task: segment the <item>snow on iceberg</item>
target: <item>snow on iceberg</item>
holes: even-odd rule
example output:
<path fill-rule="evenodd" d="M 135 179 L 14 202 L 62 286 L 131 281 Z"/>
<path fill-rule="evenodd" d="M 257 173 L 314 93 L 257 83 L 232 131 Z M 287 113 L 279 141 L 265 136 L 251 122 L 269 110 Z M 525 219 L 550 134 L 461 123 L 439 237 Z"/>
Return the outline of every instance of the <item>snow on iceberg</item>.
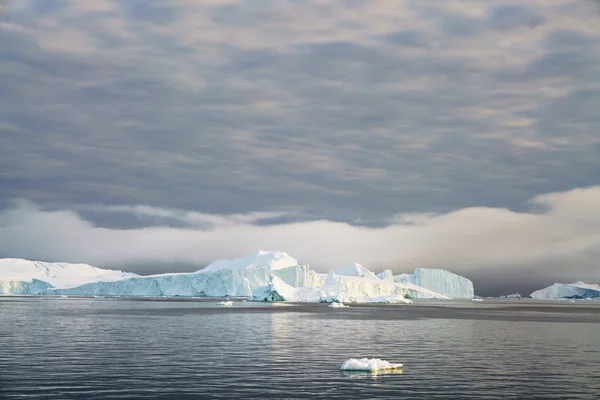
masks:
<path fill-rule="evenodd" d="M 401 274 L 394 277 L 395 282 L 402 283 L 412 284 L 422 288 L 425 288 L 451 298 L 464 299 L 470 299 L 474 297 L 473 283 L 468 279 L 448 271 L 441 269 L 435 269 L 417 268 L 413 274 Z M 426 294 L 421 291 L 414 296 L 420 298 L 429 297 L 433 297 Z"/>
<path fill-rule="evenodd" d="M 396 363 L 391 363 L 387 361 L 379 359 L 373 358 L 371 359 L 364 358 L 360 359 L 350 359 L 346 361 L 338 368 L 342 371 L 362 371 L 373 372 L 383 370 L 389 370 L 402 369 L 404 364 Z"/>
<path fill-rule="evenodd" d="M 571 284 L 556 283 L 548 287 L 533 292 L 530 296 L 535 299 L 554 299 L 571 298 L 594 299 L 600 298 L 600 285 L 596 284 L 588 284 L 581 281 Z"/>
<path fill-rule="evenodd" d="M 260 250 L 248 256 L 232 260 L 218 260 L 213 262 L 206 267 L 196 272 L 204 273 L 230 269 L 249 269 L 259 267 L 267 267 L 271 270 L 277 270 L 298 265 L 298 261 L 285 252 L 278 252 Z"/>

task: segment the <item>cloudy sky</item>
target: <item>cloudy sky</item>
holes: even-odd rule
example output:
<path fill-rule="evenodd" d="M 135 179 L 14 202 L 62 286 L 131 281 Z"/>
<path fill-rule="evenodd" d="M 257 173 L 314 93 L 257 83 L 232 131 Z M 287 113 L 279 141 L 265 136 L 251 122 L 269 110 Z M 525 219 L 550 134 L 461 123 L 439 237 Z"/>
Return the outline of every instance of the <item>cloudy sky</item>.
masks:
<path fill-rule="evenodd" d="M 322 271 L 355 260 L 374 270 L 386 267 L 402 273 L 418 266 L 447 268 L 473 278 L 481 294 L 533 289 L 557 281 L 585 280 L 600 283 L 600 16 L 600 2 L 592 0 L 380 0 L 130 0 L 2 0 L 0 10 L 0 256 L 89 263 L 147 273 L 177 269 L 191 271 L 214 259 L 240 257 L 258 248 L 283 250 Z"/>

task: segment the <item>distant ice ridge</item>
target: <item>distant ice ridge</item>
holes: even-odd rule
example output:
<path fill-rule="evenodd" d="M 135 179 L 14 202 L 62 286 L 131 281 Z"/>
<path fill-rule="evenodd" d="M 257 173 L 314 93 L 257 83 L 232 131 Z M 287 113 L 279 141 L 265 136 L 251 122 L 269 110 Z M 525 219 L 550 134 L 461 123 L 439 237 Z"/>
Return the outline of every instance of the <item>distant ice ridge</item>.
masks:
<path fill-rule="evenodd" d="M 504 299 L 522 299 L 522 296 L 518 293 L 513 293 L 515 294 L 502 295 L 497 298 Z"/>
<path fill-rule="evenodd" d="M 530 296 L 535 299 L 554 299 L 571 298 L 594 299 L 600 298 L 600 285 L 596 284 L 588 284 L 581 281 L 571 284 L 556 283 L 548 287 L 533 292 Z"/>
<path fill-rule="evenodd" d="M 474 297 L 474 290 L 472 281 L 466 278 L 442 269 L 433 269 L 417 268 L 413 274 L 401 274 L 394 277 L 395 282 L 412 284 L 429 289 L 442 295 L 457 299 L 470 299 Z M 417 298 L 432 297 L 421 293 L 417 293 Z"/>
<path fill-rule="evenodd" d="M 213 262 L 206 267 L 196 272 L 199 273 L 213 272 L 215 271 L 233 269 L 249 269 L 257 267 L 267 267 L 273 270 L 277 270 L 298 265 L 298 261 L 285 252 L 276 252 L 260 250 L 250 255 L 245 257 L 232 260 L 218 260 Z"/>
<path fill-rule="evenodd" d="M 249 256 L 229 261 L 219 260 L 194 273 L 174 273 L 144 276 L 96 268 L 84 264 L 38 263 L 21 260 L 19 264 L 8 260 L 0 260 L 0 266 L 4 265 L 4 278 L 0 277 L 0 294 L 8 293 L 97 296 L 170 296 L 249 297 L 256 300 L 273 301 L 364 303 L 370 302 L 393 303 L 410 303 L 409 298 L 450 298 L 451 296 L 433 290 L 436 285 L 445 289 L 460 288 L 456 281 L 464 286 L 463 278 L 446 271 L 436 270 L 432 273 L 419 269 L 415 273 L 398 280 L 389 269 L 377 275 L 359 264 L 349 264 L 325 274 L 315 272 L 306 265 L 299 265 L 295 259 L 283 252 L 259 251 Z M 440 281 L 444 277 L 454 280 L 444 286 Z M 464 296 L 464 291 L 456 291 L 460 296 Z M 423 287 L 413 282 L 421 282 Z M 24 262 L 27 268 L 20 267 Z"/>
<path fill-rule="evenodd" d="M 138 275 L 115 270 L 111 270 L 98 268 L 85 264 L 78 264 L 31 261 L 22 259 L 17 259 L 7 258 L 5 259 L 0 259 L 0 284 L 1 290 L 14 290 L 6 293 L 38 294 L 45 289 L 41 289 L 44 285 L 39 283 L 39 281 L 46 283 L 48 287 L 61 288 L 70 288 L 79 286 L 86 283 L 101 281 L 110 282 L 132 277 L 138 277 Z"/>
<path fill-rule="evenodd" d="M 344 362 L 340 367 L 340 371 L 362 371 L 373 372 L 383 370 L 390 370 L 399 369 L 403 368 L 403 364 L 397 363 L 391 363 L 387 361 L 379 359 L 372 358 L 372 359 L 363 358 L 361 359 L 350 359 Z"/>

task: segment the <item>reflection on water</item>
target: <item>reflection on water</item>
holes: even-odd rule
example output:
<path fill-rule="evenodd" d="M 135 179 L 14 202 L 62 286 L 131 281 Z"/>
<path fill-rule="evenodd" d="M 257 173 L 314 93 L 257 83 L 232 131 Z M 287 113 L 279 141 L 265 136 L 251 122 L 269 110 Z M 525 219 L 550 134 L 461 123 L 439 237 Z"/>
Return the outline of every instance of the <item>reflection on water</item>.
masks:
<path fill-rule="evenodd" d="M 378 377 L 394 375 L 403 375 L 403 369 L 390 369 L 392 370 L 368 371 L 350 371 L 348 370 L 340 371 L 341 375 L 346 378 L 357 379 L 377 379 Z"/>
<path fill-rule="evenodd" d="M 0 398 L 86 399 L 163 398 L 242 398 L 247 399 L 284 398 L 338 399 L 369 398 L 466 398 L 568 398 L 597 399 L 600 392 L 600 308 L 585 310 L 528 309 L 523 306 L 472 304 L 445 302 L 441 307 L 411 306 L 353 306 L 347 309 L 330 309 L 325 304 L 305 305 L 280 305 L 235 301 L 232 307 L 219 307 L 216 301 L 44 298 L 0 298 Z M 404 370 L 374 374 L 339 370 L 341 363 L 350 358 L 379 358 L 404 364 Z"/>

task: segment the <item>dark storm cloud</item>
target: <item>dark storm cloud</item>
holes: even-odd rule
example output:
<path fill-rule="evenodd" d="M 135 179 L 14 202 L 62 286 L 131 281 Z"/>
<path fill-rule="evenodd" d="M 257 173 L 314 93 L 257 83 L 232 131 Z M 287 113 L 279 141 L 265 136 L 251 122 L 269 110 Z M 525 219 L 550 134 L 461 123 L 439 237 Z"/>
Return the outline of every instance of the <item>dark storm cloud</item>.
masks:
<path fill-rule="evenodd" d="M 168 216 L 156 217 L 90 211 L 91 205 L 152 206 L 156 208 L 190 210 L 208 214 L 276 212 L 252 221 L 260 227 L 320 219 L 369 226 L 387 226 L 391 215 L 407 212 L 447 212 L 477 205 L 529 211 L 528 199 L 539 194 L 599 184 L 600 127 L 600 13 L 595 3 L 583 0 L 523 1 L 253 1 L 96 1 L 92 2 L 31 0 L 10 3 L 0 28 L 0 205 L 21 197 L 48 209 L 72 209 L 97 225 L 117 229 L 163 226 L 185 229 L 203 229 Z"/>

